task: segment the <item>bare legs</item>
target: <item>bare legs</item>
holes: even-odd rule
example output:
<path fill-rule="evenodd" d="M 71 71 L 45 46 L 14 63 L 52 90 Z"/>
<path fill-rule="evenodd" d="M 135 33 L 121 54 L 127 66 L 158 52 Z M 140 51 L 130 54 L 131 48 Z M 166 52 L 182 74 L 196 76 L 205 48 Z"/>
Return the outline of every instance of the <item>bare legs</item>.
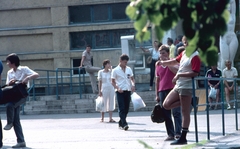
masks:
<path fill-rule="evenodd" d="M 192 97 L 192 95 L 181 95 L 173 89 L 168 95 L 165 100 L 163 104 L 163 107 L 166 109 L 172 109 L 181 106 L 182 118 L 182 134 L 180 138 L 174 142 L 171 143 L 171 145 L 175 145 L 186 144 L 187 142 L 186 137 L 187 131 L 188 133 L 188 128 L 190 124 L 190 112 Z"/>
<path fill-rule="evenodd" d="M 115 122 L 112 118 L 112 113 L 114 112 L 110 111 L 109 112 L 109 122 Z M 101 113 L 101 118 L 100 122 L 104 122 L 104 114 L 106 113 L 102 112 Z"/>

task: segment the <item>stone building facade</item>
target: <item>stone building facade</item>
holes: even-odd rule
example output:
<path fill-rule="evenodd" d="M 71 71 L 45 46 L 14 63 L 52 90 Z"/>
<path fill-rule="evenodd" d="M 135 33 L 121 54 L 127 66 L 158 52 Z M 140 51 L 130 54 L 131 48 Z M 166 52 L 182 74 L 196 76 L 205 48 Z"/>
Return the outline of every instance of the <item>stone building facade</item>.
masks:
<path fill-rule="evenodd" d="M 130 0 L 40 0 L 9 0 L 0 2 L 0 58 L 5 65 L 5 57 L 11 53 L 17 53 L 21 60 L 21 65 L 27 65 L 31 68 L 53 70 L 57 68 L 67 68 L 78 67 L 82 52 L 84 51 L 86 45 L 88 44 L 92 45 L 92 51 L 94 56 L 93 61 L 93 65 L 101 67 L 102 61 L 107 58 L 111 60 L 113 65 L 117 65 L 119 56 L 121 52 L 120 36 L 134 34 L 133 23 L 125 16 L 125 9 Z M 4 68 L 3 77 L 6 76 L 8 68 Z M 151 46 L 151 41 L 145 45 Z"/>
<path fill-rule="evenodd" d="M 121 49 L 120 37 L 126 35 L 132 35 L 136 32 L 133 27 L 133 23 L 127 17 L 125 13 L 125 7 L 129 4 L 129 0 L 16 0 L 0 1 L 0 59 L 6 64 L 5 57 L 11 53 L 17 53 L 21 60 L 21 65 L 26 65 L 33 69 L 55 70 L 57 68 L 69 68 L 78 67 L 82 53 L 85 49 L 86 44 L 92 45 L 92 51 L 94 56 L 92 65 L 101 67 L 103 60 L 107 58 L 111 60 L 113 66 L 117 65 L 119 57 L 122 54 Z M 149 82 L 149 71 L 144 68 L 147 68 L 144 55 L 138 59 L 143 60 L 139 67 L 143 69 L 138 73 L 142 75 L 137 77 L 136 81 L 139 83 Z M 180 24 L 173 31 L 166 33 L 173 38 L 182 33 Z M 151 47 L 153 39 L 141 44 L 136 43 L 136 47 L 142 46 Z M 5 66 L 2 76 L 5 78 L 8 68 Z M 39 71 L 41 76 L 45 76 L 45 72 Z"/>

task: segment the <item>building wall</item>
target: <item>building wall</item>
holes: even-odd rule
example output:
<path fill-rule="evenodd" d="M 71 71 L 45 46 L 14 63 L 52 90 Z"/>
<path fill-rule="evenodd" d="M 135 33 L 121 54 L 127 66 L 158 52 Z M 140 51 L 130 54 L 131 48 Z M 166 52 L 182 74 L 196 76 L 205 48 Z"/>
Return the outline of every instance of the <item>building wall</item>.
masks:
<path fill-rule="evenodd" d="M 79 24 L 69 25 L 69 13 L 68 6 L 86 5 L 110 3 L 129 2 L 128 0 L 70 0 L 18 0 L 19 1 L 11 0 L 6 1 L 0 1 L 0 52 L 0 58 L 6 65 L 5 59 L 8 54 L 13 53 L 17 53 L 21 60 L 21 65 L 27 65 L 33 69 L 45 69 L 52 70 L 58 68 L 72 68 L 72 59 L 79 59 L 84 49 L 74 50 L 70 50 L 70 39 L 69 34 L 70 32 L 93 31 L 104 30 L 108 29 L 112 30 L 117 29 L 133 28 L 133 24 L 129 21 L 114 23 L 109 23 L 107 22 L 99 24 L 87 24 L 83 25 Z M 94 56 L 93 62 L 95 66 L 101 67 L 102 61 L 107 58 L 112 60 L 112 65 L 117 65 L 119 56 L 121 53 L 121 48 L 103 49 L 92 49 Z M 5 66 L 3 73 L 3 78 L 5 77 L 8 69 Z M 38 72 L 43 76 L 46 75 L 42 72 Z"/>

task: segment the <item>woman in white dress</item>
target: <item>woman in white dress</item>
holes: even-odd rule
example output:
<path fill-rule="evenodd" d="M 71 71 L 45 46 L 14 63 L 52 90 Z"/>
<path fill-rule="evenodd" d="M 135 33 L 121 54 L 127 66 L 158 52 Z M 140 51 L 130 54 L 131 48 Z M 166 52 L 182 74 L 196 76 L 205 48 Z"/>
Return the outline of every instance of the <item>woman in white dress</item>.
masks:
<path fill-rule="evenodd" d="M 98 71 L 98 80 L 99 92 L 99 96 L 102 96 L 103 100 L 103 108 L 101 112 L 101 121 L 99 122 L 103 122 L 104 120 L 104 112 L 109 112 L 109 122 L 115 122 L 112 118 L 112 111 L 114 111 L 115 107 L 115 97 L 114 99 L 115 93 L 114 88 L 111 83 L 111 67 L 110 60 L 107 59 L 103 61 L 103 65 L 104 69 Z"/>

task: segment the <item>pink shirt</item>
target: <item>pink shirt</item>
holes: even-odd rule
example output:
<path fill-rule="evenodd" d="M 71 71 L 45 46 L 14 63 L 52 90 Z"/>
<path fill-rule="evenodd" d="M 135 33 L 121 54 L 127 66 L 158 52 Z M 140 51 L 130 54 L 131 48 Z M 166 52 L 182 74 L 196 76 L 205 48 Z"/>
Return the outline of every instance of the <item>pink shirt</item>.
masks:
<path fill-rule="evenodd" d="M 173 77 L 174 79 L 175 74 L 167 67 L 157 66 L 156 69 L 156 76 L 159 77 L 160 81 L 159 82 L 159 87 L 158 91 L 162 91 L 174 88 L 174 84 L 172 82 Z"/>

